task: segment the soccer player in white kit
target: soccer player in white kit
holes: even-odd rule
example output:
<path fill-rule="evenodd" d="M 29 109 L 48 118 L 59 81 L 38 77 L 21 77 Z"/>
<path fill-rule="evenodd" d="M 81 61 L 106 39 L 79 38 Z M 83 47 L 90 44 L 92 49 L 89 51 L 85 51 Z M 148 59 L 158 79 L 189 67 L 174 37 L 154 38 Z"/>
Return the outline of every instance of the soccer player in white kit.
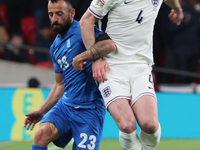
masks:
<path fill-rule="evenodd" d="M 93 62 L 93 76 L 100 84 L 99 89 L 104 99 L 106 107 L 116 122 L 120 131 L 119 136 L 119 140 L 123 150 L 141 150 L 141 144 L 137 134 L 136 123 L 136 119 L 141 129 L 140 133 L 140 137 L 144 150 L 154 150 L 160 141 L 161 129 L 158 119 L 158 113 L 157 102 L 151 73 L 153 62 L 152 42 L 153 30 L 155 21 L 162 2 L 162 0 L 93 0 L 90 6 L 80 21 L 82 37 L 85 45 L 87 49 L 95 43 L 94 32 L 94 23 L 105 16 L 108 12 L 108 22 L 106 31 L 110 38 L 115 42 L 117 49 L 101 59 L 97 61 Z M 183 18 L 183 12 L 178 0 L 169 0 L 164 2 L 169 5 L 172 9 L 169 17 L 175 24 L 179 25 Z M 97 51 L 90 49 L 91 53 L 96 59 L 99 54 L 99 59 L 102 52 Z M 78 70 L 82 68 L 74 68 Z M 107 63 L 109 66 L 109 70 L 107 65 Z"/>

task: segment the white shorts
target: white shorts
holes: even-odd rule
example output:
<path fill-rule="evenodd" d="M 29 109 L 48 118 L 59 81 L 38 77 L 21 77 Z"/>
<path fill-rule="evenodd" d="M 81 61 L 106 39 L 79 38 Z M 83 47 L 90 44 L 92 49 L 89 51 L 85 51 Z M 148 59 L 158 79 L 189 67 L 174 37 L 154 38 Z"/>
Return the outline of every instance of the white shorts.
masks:
<path fill-rule="evenodd" d="M 109 66 L 109 68 L 107 72 L 106 73 L 108 80 L 103 82 L 104 83 L 100 83 L 99 88 L 100 91 L 104 100 L 106 107 L 114 101 L 120 98 L 123 98 L 130 99 L 130 104 L 131 106 L 135 103 L 137 99 L 144 95 L 151 95 L 155 97 L 156 98 L 153 82 L 152 76 L 151 72 L 152 68 L 146 64 L 123 64 L 121 65 L 117 65 Z"/>

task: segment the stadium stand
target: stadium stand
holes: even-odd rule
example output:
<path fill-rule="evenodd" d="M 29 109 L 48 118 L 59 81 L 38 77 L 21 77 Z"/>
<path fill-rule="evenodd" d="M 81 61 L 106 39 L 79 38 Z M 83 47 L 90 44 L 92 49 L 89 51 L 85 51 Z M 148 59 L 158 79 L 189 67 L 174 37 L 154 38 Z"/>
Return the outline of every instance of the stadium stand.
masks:
<path fill-rule="evenodd" d="M 7 14 L 6 11 L 7 13 L 7 8 L 6 3 L 5 5 L 4 3 L 0 5 L 0 19 L 3 24 L 6 28 L 8 30 L 9 27 L 7 18 Z"/>
<path fill-rule="evenodd" d="M 21 21 L 22 32 L 27 41 L 27 42 L 29 45 L 33 45 L 35 41 L 36 32 L 35 31 L 36 26 L 35 22 L 35 18 L 32 16 L 26 16 L 28 17 L 23 17 Z"/>

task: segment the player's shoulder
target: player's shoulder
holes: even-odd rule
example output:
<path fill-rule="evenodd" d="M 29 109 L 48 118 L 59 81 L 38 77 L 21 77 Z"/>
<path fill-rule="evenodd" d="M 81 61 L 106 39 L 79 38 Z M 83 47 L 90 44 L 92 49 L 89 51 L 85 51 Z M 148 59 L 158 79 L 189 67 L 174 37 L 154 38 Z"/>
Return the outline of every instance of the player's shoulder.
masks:
<path fill-rule="evenodd" d="M 81 33 L 81 31 L 79 21 L 74 20 L 72 26 L 71 25 L 69 32 L 68 30 L 68 35 L 71 36 L 77 37 L 75 38 L 77 39 L 82 38 Z"/>
<path fill-rule="evenodd" d="M 71 26 L 69 31 L 72 32 L 79 32 L 80 30 L 80 25 L 79 21 L 75 20 L 74 20 Z"/>
<path fill-rule="evenodd" d="M 54 40 L 50 47 L 50 54 L 54 53 L 56 45 L 56 39 L 54 39 Z"/>

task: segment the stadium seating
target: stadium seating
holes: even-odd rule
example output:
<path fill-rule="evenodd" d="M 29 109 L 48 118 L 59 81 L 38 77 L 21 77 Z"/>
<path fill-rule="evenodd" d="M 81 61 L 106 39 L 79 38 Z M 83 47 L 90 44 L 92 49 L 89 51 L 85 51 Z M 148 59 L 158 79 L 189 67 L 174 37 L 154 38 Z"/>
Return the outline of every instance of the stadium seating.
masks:
<path fill-rule="evenodd" d="M 0 59 L 3 58 L 3 50 L 0 49 Z"/>
<path fill-rule="evenodd" d="M 43 62 L 39 62 L 35 64 L 35 66 L 45 68 L 49 68 L 54 69 L 53 63 L 51 62 L 45 61 L 41 61 Z"/>
<path fill-rule="evenodd" d="M 21 20 L 21 26 L 23 34 L 23 35 L 26 39 L 26 40 L 29 45 L 33 45 L 35 41 L 36 31 L 36 25 L 34 16 L 25 16 L 27 17 L 23 17 Z"/>
<path fill-rule="evenodd" d="M 8 32 L 9 24 L 8 26 L 7 13 L 7 8 L 6 4 L 1 4 L 0 7 L 0 19 L 5 27 Z"/>
<path fill-rule="evenodd" d="M 35 41 L 36 33 L 36 25 L 34 16 L 27 16 L 22 18 L 20 23 L 21 23 L 22 32 L 24 37 L 26 40 L 28 45 L 33 45 Z M 35 59 L 33 50 L 29 50 L 27 51 L 28 59 L 29 63 L 34 64 L 35 64 Z"/>
<path fill-rule="evenodd" d="M 196 73 L 199 73 L 200 75 L 200 64 L 199 62 L 196 69 Z M 195 81 L 195 83 L 200 84 L 200 78 L 196 78 Z"/>

